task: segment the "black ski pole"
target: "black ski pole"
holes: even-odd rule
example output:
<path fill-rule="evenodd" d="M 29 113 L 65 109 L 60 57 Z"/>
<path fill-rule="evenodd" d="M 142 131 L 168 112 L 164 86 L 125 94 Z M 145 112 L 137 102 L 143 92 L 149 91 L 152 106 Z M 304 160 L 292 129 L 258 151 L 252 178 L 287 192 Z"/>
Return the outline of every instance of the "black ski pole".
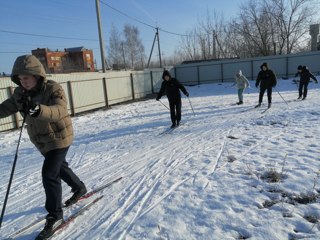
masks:
<path fill-rule="evenodd" d="M 195 117 L 195 112 L 194 111 L 190 100 L 189 97 L 187 97 L 190 105 L 193 113 Z"/>
<path fill-rule="evenodd" d="M 8 198 L 14 173 L 17 160 L 18 156 L 18 151 L 20 144 L 20 142 L 22 134 L 23 129 L 25 122 L 26 114 L 23 118 L 23 120 L 19 137 L 17 146 L 15 155 L 14 160 L 10 177 L 9 183 L 8 185 L 6 194 L 5 199 L 4 201 L 2 210 L 0 220 L 0 230 L 1 228 L 5 211 Z"/>
<path fill-rule="evenodd" d="M 278 90 L 276 90 L 277 92 L 286 104 L 289 105 L 287 102 L 282 96 Z"/>
<path fill-rule="evenodd" d="M 166 105 L 159 100 L 158 100 L 163 106 L 169 110 L 170 110 Z"/>

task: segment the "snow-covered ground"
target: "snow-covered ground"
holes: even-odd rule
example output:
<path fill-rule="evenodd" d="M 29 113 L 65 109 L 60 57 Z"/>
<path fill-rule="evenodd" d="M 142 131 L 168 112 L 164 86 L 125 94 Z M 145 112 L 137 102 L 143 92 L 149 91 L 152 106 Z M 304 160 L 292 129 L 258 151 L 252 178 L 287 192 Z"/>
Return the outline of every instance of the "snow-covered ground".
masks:
<path fill-rule="evenodd" d="M 245 105 L 236 106 L 237 99 L 236 89 L 230 87 L 231 83 L 215 84 L 187 87 L 195 116 L 187 98 L 183 97 L 182 126 L 167 134 L 160 134 L 170 126 L 169 111 L 154 99 L 125 105 L 114 106 L 111 110 L 96 112 L 74 118 L 75 139 L 67 157 L 72 168 L 86 184 L 89 190 L 121 175 L 123 179 L 102 192 L 103 198 L 61 232 L 55 235 L 52 239 L 95 239 L 151 239 L 192 240 L 259 239 L 263 240 L 306 239 L 320 239 L 320 144 L 320 86 L 311 82 L 307 101 L 297 101 L 297 87 L 291 80 L 279 80 L 279 85 L 273 93 L 273 106 L 266 113 L 260 114 L 266 107 L 266 94 L 261 109 L 253 109 L 258 100 L 258 89 L 247 89 L 244 98 Z M 46 214 L 44 207 L 44 193 L 41 180 L 42 157 L 29 141 L 27 134 L 24 129 L 16 169 L 3 224 L 0 233 L 0 238 L 4 239 L 15 231 Z M 0 203 L 2 208 L 19 135 L 19 130 L 0 134 Z M 39 226 L 16 239 L 25 240 L 34 238 L 43 226 Z M 64 199 L 70 196 L 70 188 L 63 183 Z M 167 99 L 162 97 L 161 102 L 168 105 Z M 66 210 L 65 217 L 70 213 Z"/>

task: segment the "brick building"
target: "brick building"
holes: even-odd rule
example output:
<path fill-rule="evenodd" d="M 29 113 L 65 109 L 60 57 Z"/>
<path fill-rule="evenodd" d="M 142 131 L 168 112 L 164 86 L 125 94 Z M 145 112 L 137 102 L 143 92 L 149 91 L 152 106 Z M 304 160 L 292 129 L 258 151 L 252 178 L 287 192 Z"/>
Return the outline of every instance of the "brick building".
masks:
<path fill-rule="evenodd" d="M 77 47 L 73 48 L 67 48 L 62 51 L 53 51 L 46 48 L 38 48 L 32 51 L 32 55 L 36 56 L 44 66 L 48 74 L 49 73 L 57 73 L 80 72 L 91 72 L 95 71 L 94 67 L 94 63 L 93 54 L 92 50 L 85 49 L 84 47 Z"/>

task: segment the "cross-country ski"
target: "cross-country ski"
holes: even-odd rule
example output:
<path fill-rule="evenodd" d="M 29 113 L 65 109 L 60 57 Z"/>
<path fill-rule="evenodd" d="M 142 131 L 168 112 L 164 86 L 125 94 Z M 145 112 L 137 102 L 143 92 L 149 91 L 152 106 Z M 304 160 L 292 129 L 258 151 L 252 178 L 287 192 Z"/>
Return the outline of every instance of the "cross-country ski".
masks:
<path fill-rule="evenodd" d="M 34 240 L 43 240 L 52 239 L 53 235 L 62 231 L 63 231 L 63 229 L 70 225 L 77 217 L 81 215 L 104 197 L 102 195 L 89 202 L 89 203 L 80 208 L 79 210 L 72 214 L 66 219 L 58 226 L 54 229 L 51 236 L 46 238 L 37 238 Z"/>
<path fill-rule="evenodd" d="M 12 239 L 14 239 L 19 236 L 33 228 L 34 228 L 44 223 L 45 222 L 45 218 L 43 216 L 43 218 L 35 220 L 26 226 L 16 231 L 7 238 Z M 121 180 L 122 178 L 123 177 L 119 177 L 115 179 L 108 182 L 107 183 L 97 187 L 98 188 L 95 188 L 81 197 L 79 198 L 78 202 L 82 202 L 81 201 L 91 197 L 92 196 L 97 193 L 109 187 L 113 184 Z M 66 210 L 69 209 L 72 205 L 68 205 L 70 206 L 64 206 L 65 211 Z"/>

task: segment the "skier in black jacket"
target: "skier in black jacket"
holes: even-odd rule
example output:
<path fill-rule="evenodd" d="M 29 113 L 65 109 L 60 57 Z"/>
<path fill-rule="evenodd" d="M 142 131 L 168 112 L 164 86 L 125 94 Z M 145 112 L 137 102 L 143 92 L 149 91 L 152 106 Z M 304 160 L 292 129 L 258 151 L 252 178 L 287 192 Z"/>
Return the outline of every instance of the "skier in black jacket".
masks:
<path fill-rule="evenodd" d="M 298 71 L 295 76 L 296 78 L 299 74 L 300 76 L 299 91 L 299 95 L 298 99 L 300 99 L 305 100 L 307 96 L 308 89 L 308 85 L 310 81 L 310 78 L 312 78 L 317 84 L 318 82 L 315 76 L 311 73 L 310 72 L 306 66 L 303 66 L 299 65 L 297 69 L 298 69 Z M 303 95 L 303 99 L 302 97 Z"/>
<path fill-rule="evenodd" d="M 176 79 L 171 77 L 170 72 L 166 70 L 163 73 L 162 77 L 163 81 L 159 92 L 156 99 L 158 102 L 165 92 L 169 101 L 170 109 L 170 113 L 172 124 L 171 128 L 173 128 L 180 124 L 181 116 L 181 95 L 179 90 L 181 90 L 188 98 L 189 94 L 183 85 Z"/>
<path fill-rule="evenodd" d="M 272 88 L 276 86 L 277 82 L 277 80 L 276 76 L 272 70 L 270 69 L 269 68 L 267 63 L 265 61 L 260 67 L 261 70 L 258 75 L 255 86 L 258 87 L 260 84 L 259 103 L 254 107 L 260 107 L 262 102 L 265 91 L 267 90 L 268 102 L 268 108 L 272 107 L 271 106 L 272 98 Z"/>

